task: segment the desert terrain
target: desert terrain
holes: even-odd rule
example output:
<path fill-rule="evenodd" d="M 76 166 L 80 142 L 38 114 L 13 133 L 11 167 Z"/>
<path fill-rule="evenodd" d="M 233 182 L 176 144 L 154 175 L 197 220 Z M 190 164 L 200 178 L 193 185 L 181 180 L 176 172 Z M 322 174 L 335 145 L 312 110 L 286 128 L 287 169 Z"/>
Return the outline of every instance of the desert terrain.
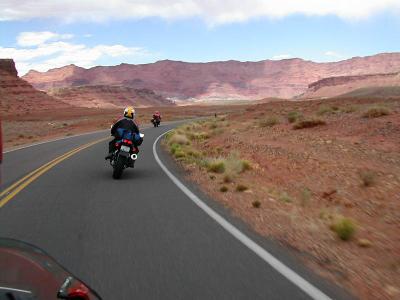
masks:
<path fill-rule="evenodd" d="M 343 286 L 360 299 L 400 299 L 400 98 L 387 100 L 362 98 L 340 98 L 327 100 L 292 102 L 287 101 L 262 104 L 246 108 L 244 112 L 238 112 L 182 126 L 168 136 L 164 146 L 181 164 L 190 180 L 200 185 L 206 193 L 230 209 L 232 213 L 241 218 L 260 234 L 273 239 L 293 250 L 308 265 L 322 275 Z"/>
<path fill-rule="evenodd" d="M 322 275 L 341 285 L 363 299 L 400 299 L 400 197 L 400 54 L 393 53 L 322 64 L 296 59 L 247 63 L 231 61 L 200 64 L 166 61 L 145 65 L 123 65 L 85 69 L 71 65 L 41 73 L 33 71 L 19 78 L 13 60 L 0 60 L 0 97 L 4 147 L 8 149 L 45 140 L 109 128 L 122 114 L 125 105 L 134 105 L 137 109 L 137 121 L 141 127 L 150 125 L 151 114 L 156 110 L 162 111 L 163 121 L 169 121 L 205 117 L 209 119 L 182 126 L 168 136 L 165 147 L 181 164 L 190 180 L 200 185 L 207 194 L 221 202 L 258 232 L 291 248 L 306 263 Z"/>

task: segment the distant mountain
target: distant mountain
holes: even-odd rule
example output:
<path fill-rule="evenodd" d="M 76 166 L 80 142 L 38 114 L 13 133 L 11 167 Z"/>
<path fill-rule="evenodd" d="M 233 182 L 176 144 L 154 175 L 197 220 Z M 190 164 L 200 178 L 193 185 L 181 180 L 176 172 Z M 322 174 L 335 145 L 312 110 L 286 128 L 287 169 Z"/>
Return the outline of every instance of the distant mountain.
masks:
<path fill-rule="evenodd" d="M 66 109 L 71 107 L 69 105 L 48 95 L 44 91 L 39 91 L 34 88 L 27 82 L 18 77 L 18 76 L 13 59 L 0 59 L 0 99 L 1 105 L 0 110 L 2 115 L 4 116 L 12 114 L 17 115 L 29 114 L 33 111 L 57 109 Z"/>
<path fill-rule="evenodd" d="M 169 106 L 174 104 L 172 102 L 167 100 L 163 97 L 154 93 L 154 91 L 147 89 L 137 89 L 121 86 L 95 85 L 97 86 L 85 86 L 73 87 L 59 88 L 48 91 L 49 94 L 73 106 L 82 107 L 112 108 L 116 108 L 130 105 L 134 105 L 136 107 L 162 106 Z"/>
<path fill-rule="evenodd" d="M 256 62 L 246 62 L 232 61 L 201 63 L 190 63 L 166 60 L 150 64 L 135 65 L 129 64 L 123 64 L 115 66 L 100 66 L 86 69 L 72 65 L 43 72 L 31 71 L 23 77 L 35 87 L 42 90 L 48 90 L 54 88 L 93 85 L 117 85 L 140 89 L 150 89 L 165 97 L 182 100 L 200 99 L 204 100 L 233 99 L 260 99 L 269 97 L 290 98 L 305 93 L 311 83 L 329 77 L 392 73 L 400 72 L 400 53 L 387 53 L 364 57 L 357 57 L 339 62 L 325 63 L 319 63 L 297 59 L 287 59 L 278 61 L 268 60 Z"/>
<path fill-rule="evenodd" d="M 300 98 L 313 98 L 332 97 L 344 94 L 351 94 L 351 92 L 362 89 L 368 89 L 372 92 L 371 88 L 381 88 L 400 87 L 400 72 L 395 73 L 379 74 L 348 76 L 342 76 L 325 78 L 310 84 L 306 92 Z M 398 89 L 390 89 L 392 90 L 391 94 Z M 354 93 L 355 96 L 358 93 Z M 366 93 L 366 90 L 363 91 Z"/>

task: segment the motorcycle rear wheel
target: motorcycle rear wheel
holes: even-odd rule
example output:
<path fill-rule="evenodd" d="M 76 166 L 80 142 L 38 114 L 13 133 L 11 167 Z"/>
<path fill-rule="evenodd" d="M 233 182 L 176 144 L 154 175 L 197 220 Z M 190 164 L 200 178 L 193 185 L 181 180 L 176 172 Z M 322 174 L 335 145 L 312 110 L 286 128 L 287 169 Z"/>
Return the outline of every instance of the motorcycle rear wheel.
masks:
<path fill-rule="evenodd" d="M 120 157 L 118 157 L 114 164 L 113 169 L 113 178 L 115 179 L 119 179 L 121 177 L 124 167 L 124 160 Z"/>

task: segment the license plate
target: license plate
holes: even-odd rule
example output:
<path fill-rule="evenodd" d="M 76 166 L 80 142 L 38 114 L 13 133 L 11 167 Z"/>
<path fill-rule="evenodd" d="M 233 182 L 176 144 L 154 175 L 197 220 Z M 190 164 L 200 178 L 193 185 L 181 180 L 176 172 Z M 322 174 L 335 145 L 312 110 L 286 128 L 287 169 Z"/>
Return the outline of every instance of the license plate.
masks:
<path fill-rule="evenodd" d="M 130 147 L 123 145 L 122 145 L 120 150 L 124 152 L 130 152 Z"/>

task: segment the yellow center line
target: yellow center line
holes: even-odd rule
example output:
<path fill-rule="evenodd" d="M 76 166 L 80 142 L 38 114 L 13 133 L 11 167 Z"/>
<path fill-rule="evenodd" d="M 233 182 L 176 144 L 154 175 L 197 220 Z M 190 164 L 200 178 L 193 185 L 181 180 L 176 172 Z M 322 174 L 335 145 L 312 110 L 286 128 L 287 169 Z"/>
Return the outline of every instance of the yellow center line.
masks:
<path fill-rule="evenodd" d="M 0 202 L 0 208 L 4 206 L 7 203 L 14 197 L 22 190 L 36 179 L 49 170 L 61 162 L 65 160 L 75 154 L 91 146 L 107 139 L 108 137 L 83 145 L 68 152 L 49 162 L 28 174 L 8 188 L 0 194 L 0 198 L 3 197 Z"/>
<path fill-rule="evenodd" d="M 69 154 L 70 153 L 77 151 L 80 147 L 78 147 L 60 156 L 45 164 L 33 171 L 28 174 L 16 182 L 0 193 L 0 198 L 4 195 L 6 194 L 17 186 L 24 181 L 50 164 Z"/>

